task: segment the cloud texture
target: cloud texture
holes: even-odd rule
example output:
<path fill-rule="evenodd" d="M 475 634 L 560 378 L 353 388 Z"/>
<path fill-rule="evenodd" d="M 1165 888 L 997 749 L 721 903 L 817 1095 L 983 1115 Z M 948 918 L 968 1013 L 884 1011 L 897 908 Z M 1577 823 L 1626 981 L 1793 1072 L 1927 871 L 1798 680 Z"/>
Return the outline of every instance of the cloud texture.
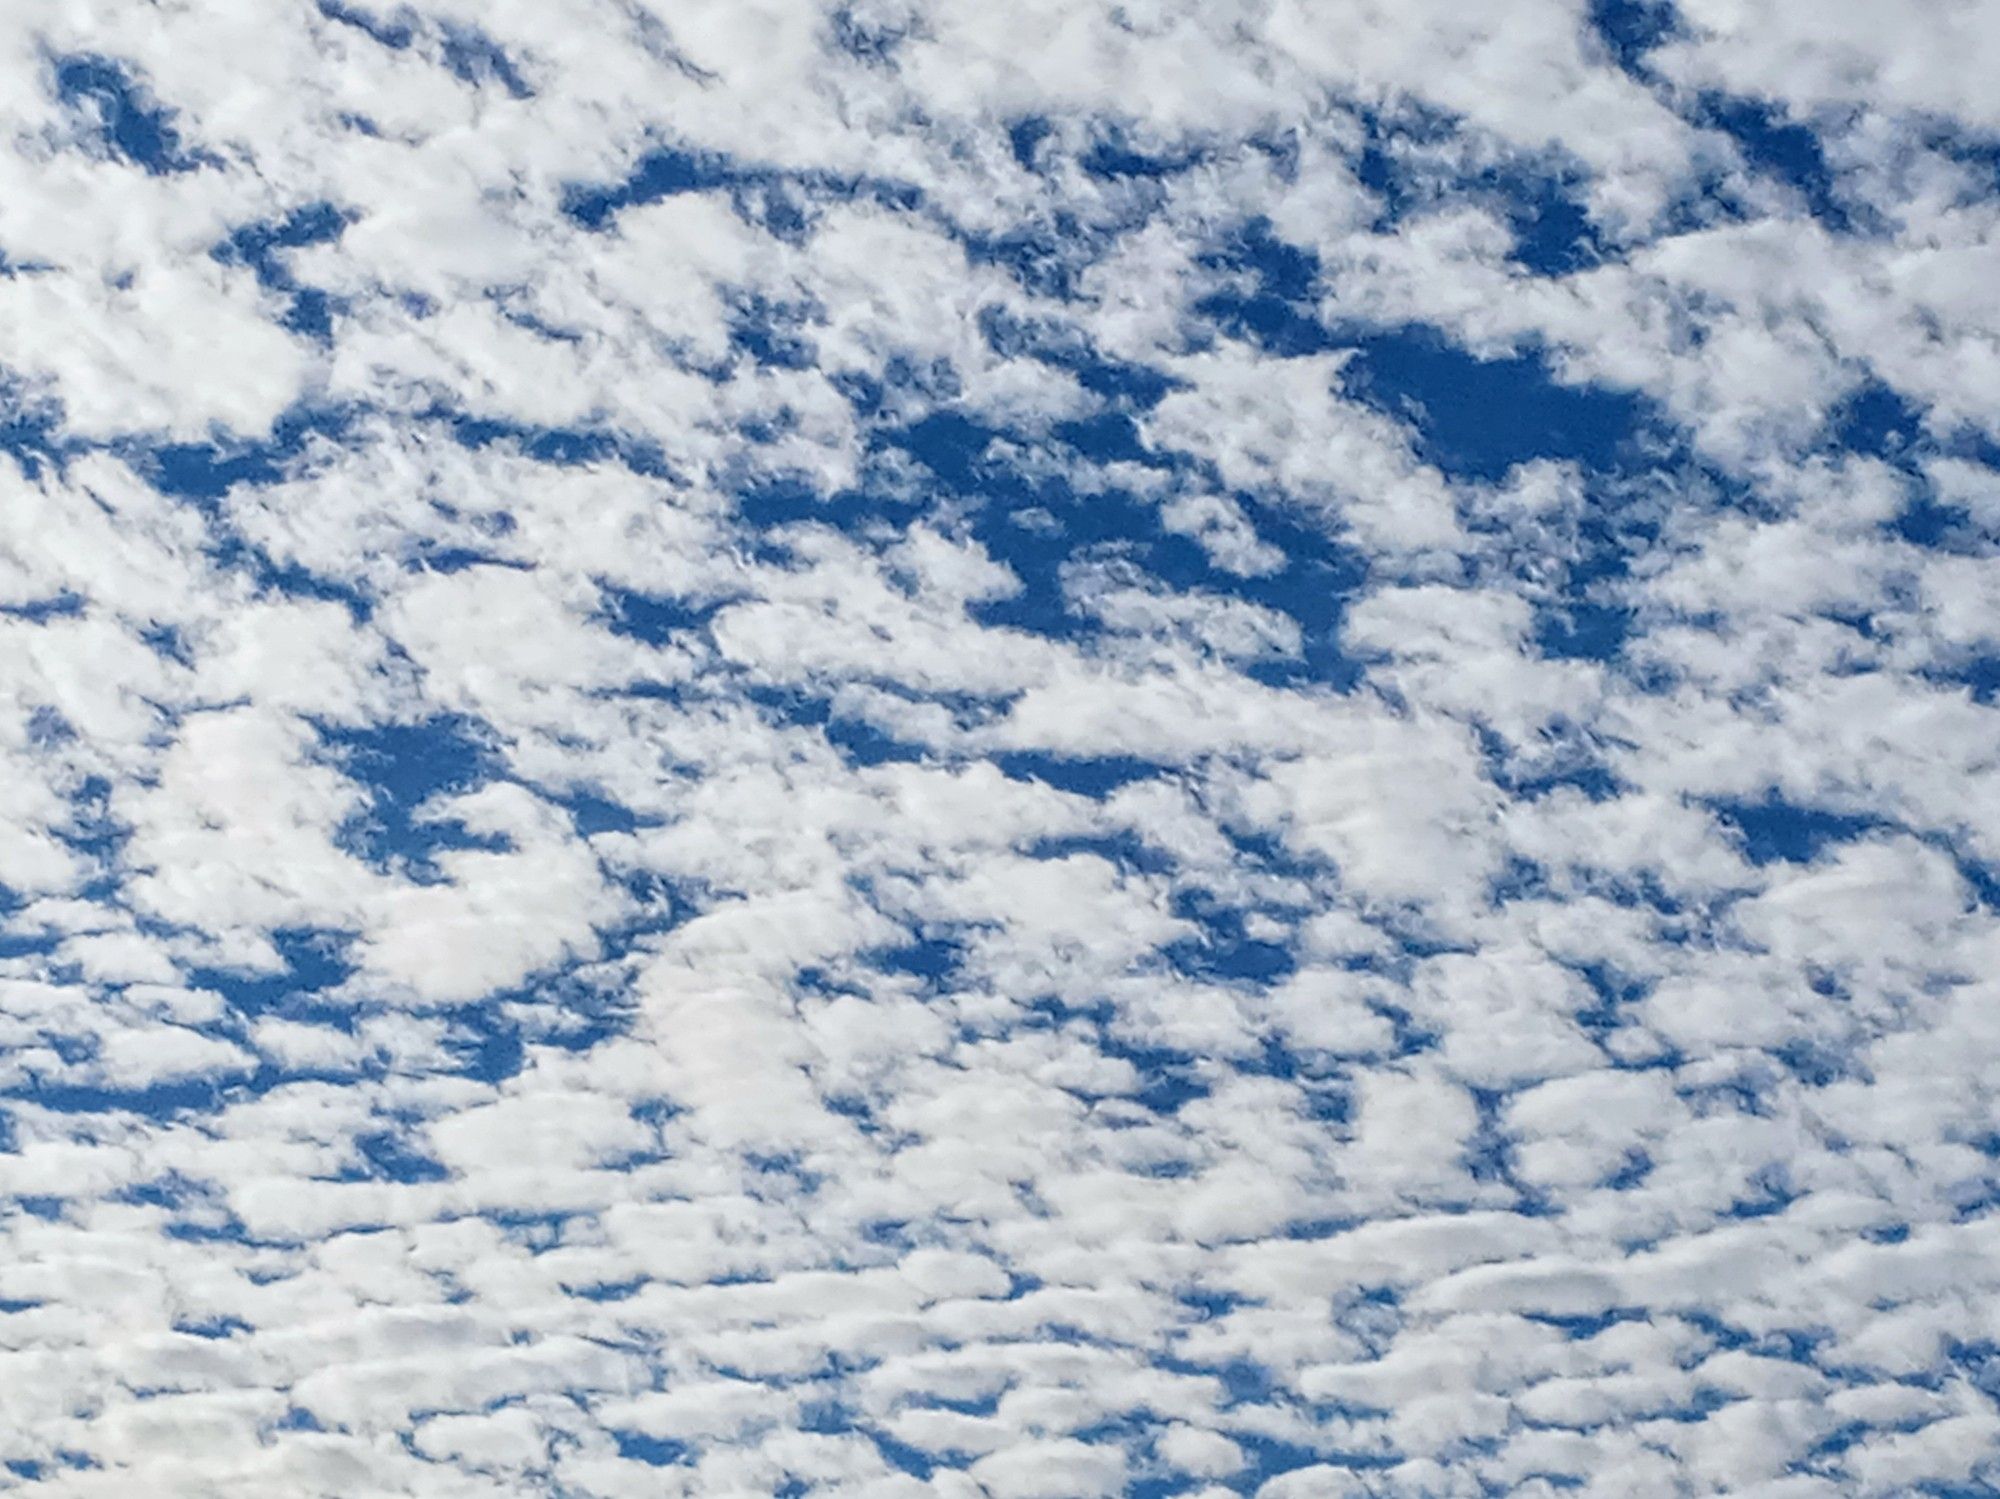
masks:
<path fill-rule="evenodd" d="M 853 1496 L 962 1499 L 1976 1495 L 2000 1482 L 2000 276 L 2000 25 L 1990 7 L 1683 0 L 689 3 L 642 0 L 71 0 L 0 11 L 0 1489 L 54 1496 Z"/>

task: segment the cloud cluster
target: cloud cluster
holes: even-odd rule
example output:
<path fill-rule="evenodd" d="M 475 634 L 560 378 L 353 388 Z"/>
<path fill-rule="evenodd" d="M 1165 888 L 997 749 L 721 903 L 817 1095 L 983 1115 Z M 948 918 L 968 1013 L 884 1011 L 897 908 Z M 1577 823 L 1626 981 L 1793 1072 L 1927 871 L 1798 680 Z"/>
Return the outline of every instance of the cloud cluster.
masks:
<path fill-rule="evenodd" d="M 2000 430 L 1991 21 L 1943 0 L 1900 18 L 1744 3 L 820 5 L 238 2 L 17 8 L 0 33 L 0 1489 L 57 1495 L 1089 1496 L 1860 1495 L 1984 1493 L 2000 1449 L 2000 750 Z"/>

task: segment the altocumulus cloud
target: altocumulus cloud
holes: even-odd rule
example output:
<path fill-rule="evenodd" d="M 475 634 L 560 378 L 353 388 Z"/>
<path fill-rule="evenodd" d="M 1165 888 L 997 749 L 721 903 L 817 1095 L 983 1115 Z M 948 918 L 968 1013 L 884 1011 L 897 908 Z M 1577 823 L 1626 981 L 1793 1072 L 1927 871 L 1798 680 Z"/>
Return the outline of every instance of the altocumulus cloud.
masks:
<path fill-rule="evenodd" d="M 1975 1495 L 2000 1486 L 2000 296 L 2000 12 L 1953 3 L 1583 0 L 1024 0 L 698 0 L 81 0 L 0 10 L 0 1488 L 42 1496 L 1035 1496 Z"/>

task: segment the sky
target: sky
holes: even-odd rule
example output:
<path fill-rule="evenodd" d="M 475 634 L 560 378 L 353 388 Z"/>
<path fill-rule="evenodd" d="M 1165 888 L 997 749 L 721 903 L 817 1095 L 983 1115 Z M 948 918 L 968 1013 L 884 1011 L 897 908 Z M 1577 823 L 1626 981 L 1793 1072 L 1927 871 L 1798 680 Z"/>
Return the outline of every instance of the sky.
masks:
<path fill-rule="evenodd" d="M 2000 1491 L 2000 10 L 1968 0 L 1126 0 L 416 0 L 59 0 L 0 11 L 0 1490 L 81 1499 L 794 1499 L 1961 1497 Z"/>

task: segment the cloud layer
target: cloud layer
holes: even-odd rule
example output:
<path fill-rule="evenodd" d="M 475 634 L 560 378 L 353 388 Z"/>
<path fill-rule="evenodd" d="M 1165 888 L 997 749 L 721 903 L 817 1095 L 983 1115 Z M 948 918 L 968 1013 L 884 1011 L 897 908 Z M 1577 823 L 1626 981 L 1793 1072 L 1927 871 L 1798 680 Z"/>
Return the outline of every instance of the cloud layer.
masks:
<path fill-rule="evenodd" d="M 0 43 L 0 1487 L 53 1496 L 1305 1496 L 1981 1494 L 2000 1481 L 2000 712 L 2000 209 L 1992 15 L 1949 1 L 1817 11 L 1741 0 L 1059 5 L 234 2 L 14 8 Z"/>

